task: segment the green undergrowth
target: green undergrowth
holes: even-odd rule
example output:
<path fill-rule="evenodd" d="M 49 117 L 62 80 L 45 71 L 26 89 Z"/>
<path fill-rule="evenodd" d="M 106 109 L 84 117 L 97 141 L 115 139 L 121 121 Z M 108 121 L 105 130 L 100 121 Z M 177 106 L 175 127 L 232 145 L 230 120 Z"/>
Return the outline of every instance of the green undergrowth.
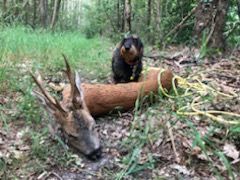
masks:
<path fill-rule="evenodd" d="M 106 39 L 97 38 L 91 39 L 86 39 L 80 32 L 51 32 L 44 30 L 34 30 L 23 27 L 8 27 L 0 29 L 1 50 L 0 55 L 1 60 L 5 66 L 5 67 L 12 68 L 18 65 L 14 70 L 18 73 L 25 70 L 39 69 L 45 72 L 56 72 L 64 67 L 64 62 L 62 57 L 62 53 L 66 55 L 72 67 L 77 69 L 88 77 L 93 78 L 97 74 L 100 76 L 106 77 L 109 71 L 109 67 L 111 54 L 110 48 L 112 43 Z"/>

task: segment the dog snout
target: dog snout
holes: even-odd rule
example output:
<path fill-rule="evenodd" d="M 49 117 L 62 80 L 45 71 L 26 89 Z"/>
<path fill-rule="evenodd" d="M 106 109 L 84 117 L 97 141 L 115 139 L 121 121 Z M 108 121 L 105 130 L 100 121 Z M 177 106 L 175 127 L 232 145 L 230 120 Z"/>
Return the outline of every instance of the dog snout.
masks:
<path fill-rule="evenodd" d="M 124 44 L 124 49 L 125 47 L 126 51 L 129 51 L 131 47 L 131 44 Z"/>
<path fill-rule="evenodd" d="M 100 159 L 102 155 L 102 148 L 100 147 L 96 149 L 87 155 L 87 158 L 94 161 Z"/>

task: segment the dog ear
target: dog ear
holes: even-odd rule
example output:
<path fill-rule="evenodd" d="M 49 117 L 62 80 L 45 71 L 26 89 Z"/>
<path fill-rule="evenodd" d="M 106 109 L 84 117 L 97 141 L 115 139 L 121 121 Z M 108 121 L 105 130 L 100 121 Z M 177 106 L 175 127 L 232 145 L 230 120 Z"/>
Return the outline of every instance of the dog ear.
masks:
<path fill-rule="evenodd" d="M 120 42 L 121 43 L 118 43 L 117 47 L 120 48 L 122 47 L 124 43 L 127 38 L 126 34 L 124 37 Z"/>
<path fill-rule="evenodd" d="M 144 45 L 142 45 L 139 52 L 140 55 L 143 56 L 143 50 L 144 52 L 143 48 L 144 50 L 143 46 Z"/>
<path fill-rule="evenodd" d="M 140 38 L 138 36 L 137 40 L 138 44 L 138 48 L 140 48 L 139 52 L 142 56 L 143 54 L 144 47 L 142 42 Z"/>
<path fill-rule="evenodd" d="M 143 43 L 142 42 L 138 35 L 134 34 L 132 36 L 133 39 L 137 40 L 137 44 L 138 48 L 141 48 L 142 50 L 140 51 L 143 51 Z"/>

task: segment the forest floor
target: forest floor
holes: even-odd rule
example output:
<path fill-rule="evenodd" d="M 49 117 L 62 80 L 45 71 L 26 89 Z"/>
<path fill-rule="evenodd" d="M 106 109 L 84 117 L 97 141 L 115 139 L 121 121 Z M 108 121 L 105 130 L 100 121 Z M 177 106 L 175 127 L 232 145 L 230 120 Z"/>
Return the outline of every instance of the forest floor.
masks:
<path fill-rule="evenodd" d="M 47 127 L 50 118 L 31 95 L 31 91 L 36 88 L 30 79 L 29 72 L 39 70 L 48 84 L 52 83 L 56 85 L 67 83 L 63 74 L 64 64 L 60 53 L 65 53 L 74 69 L 80 70 L 84 82 L 94 83 L 98 82 L 105 83 L 111 83 L 111 55 L 114 45 L 106 39 L 86 39 L 77 33 L 52 34 L 47 32 L 32 32 L 28 29 L 22 28 L 8 28 L 1 30 L 0 39 L 4 43 L 0 45 L 0 167 L 0 179 L 136 179 L 238 179 L 240 175 L 240 95 L 240 49 L 229 50 L 227 54 L 214 58 L 199 58 L 203 52 L 187 47 L 169 47 L 162 51 L 151 48 L 145 48 L 145 54 L 150 57 L 144 57 L 144 65 L 158 67 L 169 68 L 177 75 L 183 78 L 184 82 L 179 82 L 178 95 L 174 91 L 170 92 L 170 96 L 166 97 L 161 93 L 152 100 L 148 98 L 140 99 L 134 109 L 123 113 L 112 113 L 96 119 L 99 133 L 103 147 L 103 157 L 97 161 L 90 161 L 65 146 L 61 140 L 52 140 Z"/>

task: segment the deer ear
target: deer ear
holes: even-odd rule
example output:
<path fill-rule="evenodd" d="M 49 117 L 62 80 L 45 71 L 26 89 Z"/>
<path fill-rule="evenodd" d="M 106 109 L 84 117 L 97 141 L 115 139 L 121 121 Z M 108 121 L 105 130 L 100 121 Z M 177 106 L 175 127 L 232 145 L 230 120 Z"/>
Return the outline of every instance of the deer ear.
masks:
<path fill-rule="evenodd" d="M 77 90 L 80 96 L 82 101 L 83 101 L 84 97 L 83 91 L 81 87 L 81 79 L 79 74 L 76 70 L 75 73 L 75 85 L 77 88 Z"/>
<path fill-rule="evenodd" d="M 75 72 L 75 75 L 73 79 L 74 79 L 72 86 L 73 90 L 72 88 L 72 100 L 73 106 L 77 109 L 81 109 L 83 105 L 84 99 L 83 91 L 81 87 L 81 81 L 80 76 L 78 72 Z"/>

